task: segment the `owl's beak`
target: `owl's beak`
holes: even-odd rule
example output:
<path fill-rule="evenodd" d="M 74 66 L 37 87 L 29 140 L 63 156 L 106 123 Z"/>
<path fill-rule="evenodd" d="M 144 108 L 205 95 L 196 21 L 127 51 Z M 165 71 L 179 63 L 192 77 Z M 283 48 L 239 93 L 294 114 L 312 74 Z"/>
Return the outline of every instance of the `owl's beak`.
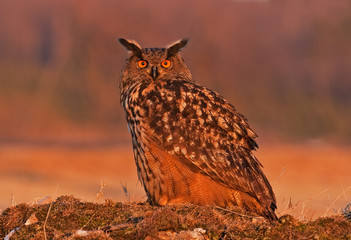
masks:
<path fill-rule="evenodd" d="M 151 68 L 151 75 L 154 80 L 156 80 L 156 79 L 159 75 L 159 74 L 158 70 L 156 66 L 155 66 Z"/>

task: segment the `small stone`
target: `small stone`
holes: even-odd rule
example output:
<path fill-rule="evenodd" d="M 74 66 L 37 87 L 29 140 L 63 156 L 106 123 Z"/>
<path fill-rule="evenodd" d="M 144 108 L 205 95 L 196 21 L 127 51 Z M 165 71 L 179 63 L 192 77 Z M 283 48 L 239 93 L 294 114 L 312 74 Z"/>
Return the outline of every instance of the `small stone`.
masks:
<path fill-rule="evenodd" d="M 157 237 L 148 236 L 144 239 L 147 240 L 169 240 L 174 239 L 174 238 L 177 234 L 177 233 L 169 231 L 162 231 L 158 232 L 158 233 Z"/>
<path fill-rule="evenodd" d="M 182 231 L 176 235 L 173 239 L 174 240 L 181 240 L 185 239 L 190 240 L 205 240 L 205 238 L 203 234 L 203 231 L 206 232 L 206 230 L 194 229 L 194 231 Z"/>
<path fill-rule="evenodd" d="M 26 226 L 33 224 L 38 222 L 38 220 L 35 214 L 36 213 L 32 213 L 30 217 L 29 217 L 25 223 Z"/>
<path fill-rule="evenodd" d="M 37 202 L 37 205 L 42 205 L 49 204 L 54 201 L 53 200 L 53 198 L 51 196 L 47 196 L 41 199 Z"/>
<path fill-rule="evenodd" d="M 84 237 L 89 235 L 88 231 L 81 230 L 77 230 L 75 234 L 77 236 L 79 236 Z"/>
<path fill-rule="evenodd" d="M 202 228 L 196 228 L 192 231 L 198 232 L 203 234 L 207 233 L 205 232 L 207 231 Z"/>

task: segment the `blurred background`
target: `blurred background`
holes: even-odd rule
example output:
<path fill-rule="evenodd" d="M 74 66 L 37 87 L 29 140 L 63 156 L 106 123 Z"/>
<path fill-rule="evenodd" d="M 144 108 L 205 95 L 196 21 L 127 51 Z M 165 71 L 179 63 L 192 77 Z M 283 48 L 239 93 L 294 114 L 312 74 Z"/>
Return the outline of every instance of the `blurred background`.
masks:
<path fill-rule="evenodd" d="M 115 40 L 120 37 L 137 40 L 143 47 L 163 47 L 180 38 L 187 37 L 191 40 L 182 53 L 197 83 L 215 90 L 228 99 L 249 121 L 258 134 L 260 148 L 257 153 L 276 192 L 280 214 L 290 212 L 303 218 L 335 213 L 351 201 L 351 180 L 349 176 L 351 167 L 351 36 L 351 2 L 347 0 L 266 0 L 216 0 L 143 1 L 99 0 L 30 0 L 1 0 L 0 7 L 0 210 L 17 203 L 35 201 L 49 195 L 72 194 L 85 200 L 100 201 L 103 197 L 121 201 L 137 201 L 146 199 L 137 177 L 132 152 L 131 141 L 119 100 L 119 74 L 128 52 Z"/>

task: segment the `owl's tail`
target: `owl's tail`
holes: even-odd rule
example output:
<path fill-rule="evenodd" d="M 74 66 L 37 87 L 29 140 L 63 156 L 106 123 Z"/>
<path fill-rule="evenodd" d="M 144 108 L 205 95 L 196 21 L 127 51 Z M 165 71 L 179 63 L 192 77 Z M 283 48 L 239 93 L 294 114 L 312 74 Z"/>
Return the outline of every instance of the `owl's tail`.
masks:
<path fill-rule="evenodd" d="M 258 200 L 254 197 L 246 193 L 242 192 L 238 192 L 234 194 L 235 196 L 236 202 L 238 206 L 249 212 L 252 212 L 264 217 L 270 221 L 277 221 L 278 219 L 275 213 L 276 206 L 275 202 L 271 202 L 270 206 L 265 206 Z"/>
<path fill-rule="evenodd" d="M 278 219 L 278 218 L 275 213 L 275 209 L 277 208 L 272 206 L 271 205 L 268 209 L 267 207 L 263 213 L 264 217 L 266 217 L 268 220 L 273 221 L 277 221 Z M 276 204 L 272 203 L 273 204 L 275 205 Z"/>

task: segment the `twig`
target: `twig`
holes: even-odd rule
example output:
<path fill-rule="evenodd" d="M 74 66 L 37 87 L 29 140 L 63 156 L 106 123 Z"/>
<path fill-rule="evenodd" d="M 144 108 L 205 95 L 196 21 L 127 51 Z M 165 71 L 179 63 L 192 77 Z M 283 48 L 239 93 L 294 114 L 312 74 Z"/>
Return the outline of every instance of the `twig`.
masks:
<path fill-rule="evenodd" d="M 11 197 L 11 207 L 14 207 L 16 205 L 15 202 L 15 196 L 12 192 Z"/>
<path fill-rule="evenodd" d="M 292 204 L 291 198 L 290 198 L 288 203 L 286 207 L 283 211 L 280 212 L 281 215 L 283 215 L 288 212 L 290 212 L 296 209 L 298 205 L 299 206 L 302 205 L 302 209 L 299 218 L 302 219 L 300 218 L 304 219 L 304 217 L 303 215 L 305 211 L 305 206 L 307 202 L 311 201 L 323 193 L 328 191 L 330 189 L 326 188 L 314 196 L 304 201 L 299 201 L 295 204 Z"/>
<path fill-rule="evenodd" d="M 19 231 L 20 227 L 16 227 L 16 228 L 11 230 L 9 234 L 7 234 L 4 238 L 4 240 L 10 240 L 10 239 L 15 232 L 16 234 L 16 231 Z"/>
<path fill-rule="evenodd" d="M 338 196 L 337 197 L 334 201 L 331 201 L 330 196 L 329 199 L 331 203 L 331 206 L 327 207 L 326 212 L 324 214 L 325 217 L 326 215 L 330 210 L 332 208 L 334 208 L 334 205 L 336 201 L 340 199 L 343 195 L 346 196 L 346 192 L 351 189 L 351 186 L 350 186 L 345 189 L 343 189 L 343 192 Z"/>
<path fill-rule="evenodd" d="M 97 211 L 95 211 L 88 221 L 87 220 L 86 224 L 85 224 L 79 229 L 81 230 L 88 225 L 94 216 L 96 215 Z"/>
<path fill-rule="evenodd" d="M 47 240 L 46 230 L 46 226 L 49 216 L 54 200 L 52 202 L 51 200 L 49 207 L 46 217 L 45 221 L 43 225 L 43 229 L 44 235 L 45 240 Z M 55 195 L 54 193 L 53 197 L 54 195 L 53 199 L 57 199 L 56 198 L 58 192 L 59 186 L 58 184 L 56 187 Z"/>
<path fill-rule="evenodd" d="M 301 219 L 299 220 L 304 220 L 305 218 L 304 214 L 306 203 L 307 202 L 302 202 L 302 208 L 301 213 L 299 218 Z"/>
<path fill-rule="evenodd" d="M 98 201 L 102 198 L 104 197 L 104 193 L 103 192 L 104 188 L 106 185 L 105 180 L 103 179 L 101 179 L 100 184 L 100 189 L 98 193 L 97 194 L 97 198 L 96 200 Z"/>
<path fill-rule="evenodd" d="M 123 224 L 119 224 L 107 226 L 101 229 L 102 230 L 105 232 L 110 232 L 123 229 L 130 227 L 131 227 L 134 225 L 130 223 L 121 223 Z"/>
<path fill-rule="evenodd" d="M 344 196 L 346 201 L 348 200 L 345 189 L 344 188 L 342 182 L 341 184 L 340 182 L 341 186 L 343 192 L 342 192 Z"/>
<path fill-rule="evenodd" d="M 96 230 L 84 230 L 80 229 L 75 232 L 71 237 L 70 239 L 77 236 L 84 237 L 86 237 L 92 234 L 103 234 L 107 232 L 110 232 L 119 230 L 127 228 L 133 226 L 132 224 L 128 223 L 124 223 L 122 224 L 113 225 L 105 227 L 104 227 L 100 229 Z"/>
<path fill-rule="evenodd" d="M 86 223 L 72 235 L 67 239 L 71 239 L 75 237 L 76 236 L 88 236 L 90 234 L 101 233 L 101 230 L 83 230 L 83 228 L 87 226 L 90 222 L 97 212 L 95 209 L 95 211 Z"/>
<path fill-rule="evenodd" d="M 350 186 L 344 190 L 343 191 L 333 202 L 333 204 L 341 197 L 346 194 L 347 191 L 351 189 L 351 186 Z"/>
<path fill-rule="evenodd" d="M 126 196 L 128 203 L 130 200 L 130 195 L 127 188 L 127 184 L 125 183 L 123 184 L 122 182 L 121 185 L 123 189 L 124 195 Z"/>
<path fill-rule="evenodd" d="M 45 221 L 43 225 L 43 229 L 44 235 L 45 240 L 47 240 L 46 230 L 46 226 L 50 212 L 53 204 L 53 202 L 51 202 L 47 213 Z"/>

